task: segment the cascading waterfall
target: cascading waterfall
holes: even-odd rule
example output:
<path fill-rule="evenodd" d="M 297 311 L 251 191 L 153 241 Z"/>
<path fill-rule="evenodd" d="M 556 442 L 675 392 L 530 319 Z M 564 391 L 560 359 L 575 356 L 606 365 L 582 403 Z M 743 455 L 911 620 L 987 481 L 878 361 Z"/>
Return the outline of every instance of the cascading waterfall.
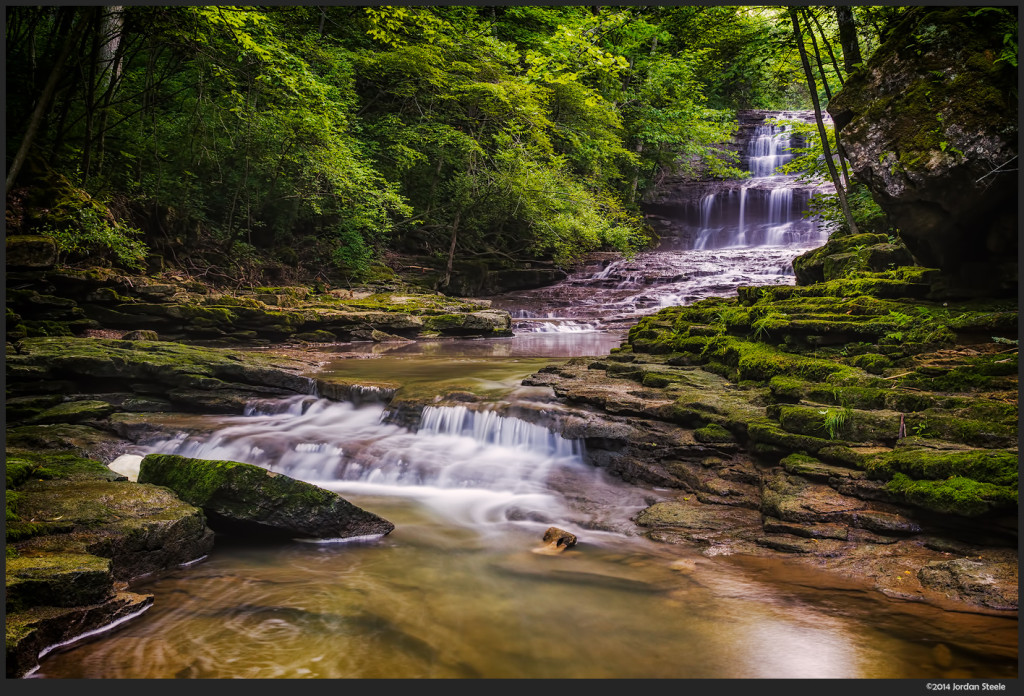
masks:
<path fill-rule="evenodd" d="M 379 494 L 417 499 L 460 523 L 474 526 L 524 520 L 568 523 L 573 516 L 554 490 L 598 490 L 611 485 L 604 472 L 583 462 L 581 443 L 561 437 L 545 427 L 489 410 L 473 410 L 464 406 L 425 406 L 416 431 L 387 422 L 388 410 L 383 404 L 357 404 L 305 397 L 293 398 L 252 403 L 244 416 L 230 419 L 226 426 L 208 435 L 179 434 L 148 445 L 145 453 L 165 453 L 205 459 L 247 462 L 342 493 Z"/>
<path fill-rule="evenodd" d="M 517 333 L 539 333 L 603 332 L 612 328 L 623 329 L 655 308 L 731 294 L 737 285 L 757 285 L 793 282 L 792 258 L 827 241 L 828 231 L 813 217 L 804 217 L 812 194 L 828 191 L 828 185 L 807 183 L 777 170 L 795 157 L 791 150 L 798 138 L 791 125 L 772 123 L 776 120 L 808 121 L 814 116 L 807 112 L 741 112 L 739 135 L 740 163 L 752 176 L 739 180 L 667 181 L 644 207 L 646 217 L 662 240 L 656 250 L 577 271 L 556 285 L 492 297 L 493 306 L 508 309 L 516 320 L 512 329 Z"/>
<path fill-rule="evenodd" d="M 747 148 L 747 153 L 749 160 L 749 170 L 754 178 L 759 178 L 772 176 L 776 174 L 776 169 L 792 160 L 793 156 L 789 149 L 791 142 L 791 126 L 787 125 L 762 124 L 756 126 L 754 134 Z"/>
<path fill-rule="evenodd" d="M 474 411 L 465 406 L 424 407 L 418 432 L 470 437 L 477 442 L 515 449 L 524 450 L 557 457 L 575 457 L 581 454 L 580 442 L 566 439 L 544 427 L 512 417 L 502 416 L 492 410 Z"/>
<path fill-rule="evenodd" d="M 789 150 L 792 140 L 791 126 L 762 123 L 757 124 L 745 148 L 744 156 L 751 178 L 724 186 L 703 196 L 700 203 L 699 224 L 691 249 L 698 250 L 753 246 L 777 246 L 805 242 L 823 241 L 817 222 L 802 215 L 811 194 L 806 186 L 800 187 L 794 176 L 779 173 L 777 169 L 792 160 L 794 155 Z M 799 187 L 799 195 L 793 195 Z"/>

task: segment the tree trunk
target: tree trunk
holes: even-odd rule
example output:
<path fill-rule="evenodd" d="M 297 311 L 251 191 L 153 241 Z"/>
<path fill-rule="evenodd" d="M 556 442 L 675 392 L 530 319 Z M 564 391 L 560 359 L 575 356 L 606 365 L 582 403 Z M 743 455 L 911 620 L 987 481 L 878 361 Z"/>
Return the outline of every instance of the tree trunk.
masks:
<path fill-rule="evenodd" d="M 812 44 L 818 69 L 826 95 L 828 101 L 832 101 L 832 93 L 829 86 L 815 34 L 808 22 L 808 33 L 811 39 Z M 848 191 L 851 185 L 847 165 L 841 151 L 838 151 L 839 134 L 833 122 L 833 130 L 837 145 L 837 152 L 839 159 L 846 188 Z M 822 30 L 822 41 L 827 47 L 828 41 Z M 814 18 L 810 11 L 805 9 L 805 17 Z M 820 24 L 818 24 L 819 31 L 821 29 Z M 837 67 L 837 75 L 839 75 L 838 66 Z"/>
<path fill-rule="evenodd" d="M 30 118 L 27 129 L 7 175 L 6 182 L 7 190 L 11 189 L 32 145 L 37 132 L 47 112 L 65 63 L 72 49 L 80 38 L 89 20 L 88 16 L 79 19 L 77 24 L 67 37 L 54 65 L 43 91 Z"/>
<path fill-rule="evenodd" d="M 847 74 L 851 73 L 855 66 L 862 62 L 853 14 L 850 6 L 839 5 L 835 9 L 839 30 L 840 42 L 844 57 L 844 61 Z"/>
<path fill-rule="evenodd" d="M 457 240 L 457 234 L 460 218 L 460 211 L 457 209 L 453 223 L 450 247 L 447 262 L 445 276 L 441 287 L 447 288 L 450 283 Z"/>
<path fill-rule="evenodd" d="M 106 66 L 102 74 L 106 87 L 101 99 L 100 118 L 98 133 L 97 162 L 97 174 L 102 174 L 106 135 L 110 112 L 110 105 L 114 94 L 121 77 L 121 66 L 124 53 L 124 18 L 122 6 L 112 6 L 104 17 L 103 33 L 104 43 L 101 48 Z"/>
<path fill-rule="evenodd" d="M 828 53 L 841 88 L 844 85 L 844 79 L 830 41 L 828 39 L 817 17 L 809 8 L 807 12 L 817 28 L 823 43 Z"/>
<path fill-rule="evenodd" d="M 639 173 L 641 162 L 638 161 L 636 169 L 634 171 L 631 185 L 630 202 L 635 202 L 637 194 L 638 187 Z M 644 148 L 642 141 L 638 142 L 635 149 L 639 158 Z"/>
<path fill-rule="evenodd" d="M 852 235 L 859 233 L 853 219 L 849 207 L 844 188 L 836 170 L 823 120 L 816 86 L 807 55 L 799 22 L 797 8 L 790 6 L 789 11 L 792 22 L 797 45 L 813 105 L 818 130 L 822 143 L 824 158 L 841 204 L 843 214 Z"/>
<path fill-rule="evenodd" d="M 832 92 L 830 88 L 824 68 L 816 36 L 808 20 L 808 32 L 814 52 L 815 60 L 825 93 L 827 101 L 831 101 L 832 97 Z M 805 7 L 804 14 L 806 22 L 810 16 L 810 12 Z M 823 42 L 827 43 L 827 40 L 822 33 Z"/>

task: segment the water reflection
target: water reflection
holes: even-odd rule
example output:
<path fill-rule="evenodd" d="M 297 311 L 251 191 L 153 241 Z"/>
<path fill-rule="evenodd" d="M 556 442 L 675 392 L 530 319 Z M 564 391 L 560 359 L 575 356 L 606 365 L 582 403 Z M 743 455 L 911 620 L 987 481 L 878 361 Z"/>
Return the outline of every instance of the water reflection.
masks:
<path fill-rule="evenodd" d="M 336 346 L 336 352 L 347 357 L 352 356 L 366 357 L 377 356 L 407 357 L 412 356 L 448 358 L 563 358 L 607 355 L 611 349 L 619 347 L 624 339 L 624 330 L 554 331 L 543 332 L 522 332 L 507 338 L 453 339 L 430 339 L 407 343 L 380 343 L 358 342 Z"/>
<path fill-rule="evenodd" d="M 954 619 L 940 636 L 916 631 L 914 621 L 904 621 L 907 637 L 876 629 L 878 603 L 837 613 L 822 608 L 820 601 L 832 592 L 827 585 L 815 595 L 797 597 L 781 586 L 761 582 L 727 559 L 690 556 L 684 571 L 645 539 L 608 539 L 596 544 L 584 533 L 577 548 L 558 556 L 542 556 L 529 552 L 540 541 L 532 529 L 516 529 L 495 535 L 452 525 L 414 501 L 366 495 L 352 500 L 397 522 L 396 531 L 378 543 L 340 546 L 281 545 L 267 548 L 222 541 L 207 562 L 148 583 L 139 589 L 156 593 L 159 600 L 146 616 L 100 641 L 48 657 L 37 676 L 47 678 L 676 678 L 738 679 L 821 678 L 922 678 L 936 675 L 928 656 L 936 638 L 954 643 L 960 636 Z M 973 677 L 1015 677 L 1015 659 L 965 660 L 957 653 L 955 667 Z"/>

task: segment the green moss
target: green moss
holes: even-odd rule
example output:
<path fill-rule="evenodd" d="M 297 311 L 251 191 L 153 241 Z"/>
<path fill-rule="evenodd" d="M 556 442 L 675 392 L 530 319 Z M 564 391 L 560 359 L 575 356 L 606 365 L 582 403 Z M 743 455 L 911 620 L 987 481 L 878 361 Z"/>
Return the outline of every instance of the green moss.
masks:
<path fill-rule="evenodd" d="M 892 360 L 883 355 L 875 353 L 868 353 L 856 356 L 850 360 L 851 364 L 873 374 L 881 374 L 887 369 L 892 367 Z"/>
<path fill-rule="evenodd" d="M 836 443 L 823 438 L 799 434 L 786 431 L 777 424 L 770 421 L 765 420 L 750 422 L 747 428 L 747 434 L 752 443 L 770 446 L 772 452 L 782 451 L 792 453 L 798 453 L 813 454 Z"/>
<path fill-rule="evenodd" d="M 649 371 L 644 373 L 641 382 L 644 386 L 654 388 L 663 388 L 679 381 L 679 376 L 674 374 L 659 372 Z"/>
<path fill-rule="evenodd" d="M 1019 467 L 1017 455 L 1009 450 L 902 450 L 898 449 L 892 452 L 875 456 L 867 462 L 866 469 L 873 477 L 888 481 L 899 472 L 915 479 L 940 480 L 956 476 L 1002 486 L 1017 486 Z"/>
<path fill-rule="evenodd" d="M 879 409 L 885 407 L 888 392 L 884 389 L 856 386 L 837 386 L 815 385 L 808 388 L 806 392 L 807 398 L 815 402 L 859 409 Z"/>
<path fill-rule="evenodd" d="M 735 439 L 730 432 L 720 425 L 713 423 L 707 425 L 694 431 L 694 438 L 699 442 L 707 444 L 718 444 L 735 442 Z"/>
<path fill-rule="evenodd" d="M 977 517 L 994 511 L 1015 509 L 1018 501 L 1017 487 L 1003 486 L 982 482 L 967 478 L 955 476 L 942 480 L 915 480 L 901 473 L 896 473 L 893 478 L 887 485 L 887 490 L 896 498 L 932 511 L 966 517 Z"/>
<path fill-rule="evenodd" d="M 771 394 L 777 401 L 796 403 L 800 401 L 810 386 L 810 383 L 805 380 L 784 376 L 777 375 L 771 378 L 768 385 Z"/>
<path fill-rule="evenodd" d="M 832 361 L 810 358 L 794 353 L 788 353 L 761 343 L 741 340 L 730 337 L 717 337 L 709 340 L 702 357 L 709 362 L 718 362 L 737 369 L 738 379 L 765 382 L 776 376 L 798 377 L 810 381 L 824 381 L 831 377 L 837 377 L 851 372 L 851 368 Z"/>

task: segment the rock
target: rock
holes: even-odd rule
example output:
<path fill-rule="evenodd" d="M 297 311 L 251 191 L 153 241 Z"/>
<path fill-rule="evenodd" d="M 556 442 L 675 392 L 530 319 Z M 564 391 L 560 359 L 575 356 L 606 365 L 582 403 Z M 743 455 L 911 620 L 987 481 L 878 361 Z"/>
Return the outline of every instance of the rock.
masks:
<path fill-rule="evenodd" d="M 793 262 L 794 271 L 798 285 L 808 285 L 823 282 L 826 278 L 825 274 L 826 264 L 829 260 L 837 257 L 848 258 L 849 254 L 856 258 L 855 249 L 887 243 L 888 237 L 880 234 L 864 233 L 856 235 L 833 236 L 822 246 L 807 252 L 797 257 Z M 838 264 L 836 260 L 832 260 L 829 265 L 830 278 L 841 277 L 837 270 Z"/>
<path fill-rule="evenodd" d="M 88 554 L 46 554 L 38 556 L 22 556 L 6 559 L 6 612 L 15 612 L 31 606 L 45 606 L 68 607 L 98 603 L 112 597 L 114 593 L 110 559 Z"/>
<path fill-rule="evenodd" d="M 26 422 L 33 424 L 75 423 L 93 420 L 101 420 L 111 414 L 115 409 L 112 405 L 103 401 L 91 400 L 73 401 L 61 403 L 46 410 Z"/>
<path fill-rule="evenodd" d="M 203 509 L 210 519 L 211 525 L 227 529 L 246 529 L 286 536 L 325 539 L 389 534 L 395 527 L 392 523 L 354 505 L 335 493 L 250 464 L 226 461 L 209 461 L 172 455 L 149 455 L 141 461 L 138 481 L 168 487 L 184 500 Z"/>
<path fill-rule="evenodd" d="M 130 483 L 95 460 L 82 458 L 69 451 L 33 451 L 12 449 L 9 438 L 7 454 L 8 488 L 17 491 L 17 504 L 8 510 L 7 528 L 6 599 L 7 677 L 20 677 L 37 664 L 40 652 L 137 614 L 152 604 L 153 596 L 119 592 L 118 584 L 199 559 L 212 548 L 213 536 L 200 509 L 182 502 L 165 488 Z"/>
<path fill-rule="evenodd" d="M 1002 58 L 1004 33 L 1016 32 L 1017 20 L 1013 9 L 979 12 L 969 7 L 913 8 L 861 70 L 855 71 L 827 107 L 839 131 L 840 145 L 857 180 L 867 186 L 919 264 L 940 269 L 957 284 L 983 291 L 1016 294 L 1017 224 L 1017 130 L 1016 67 Z"/>
<path fill-rule="evenodd" d="M 575 546 L 577 542 L 577 537 L 566 531 L 556 527 L 549 527 L 546 531 L 543 537 L 544 543 L 558 551 L 562 551 L 568 548 Z"/>
<path fill-rule="evenodd" d="M 1016 610 L 1018 605 L 1018 569 L 1016 563 L 1004 562 L 990 562 L 979 557 L 930 562 L 918 571 L 917 576 L 923 586 L 943 592 L 947 597 L 1002 610 Z"/>
<path fill-rule="evenodd" d="M 57 257 L 56 241 L 50 237 L 35 235 L 13 235 L 7 237 L 5 246 L 7 267 L 13 269 L 49 269 L 55 265 Z"/>
<path fill-rule="evenodd" d="M 855 513 L 851 516 L 855 526 L 885 535 L 911 535 L 920 532 L 921 528 L 919 524 L 899 514 L 874 510 L 863 510 Z"/>
<path fill-rule="evenodd" d="M 371 340 L 378 343 L 410 343 L 415 342 L 410 339 L 375 329 L 370 333 Z"/>
<path fill-rule="evenodd" d="M 56 523 L 68 531 L 44 537 L 31 537 L 17 545 L 21 554 L 27 556 L 55 546 L 68 553 L 81 554 L 85 553 L 109 559 L 114 580 L 128 580 L 194 560 L 206 554 L 212 548 L 213 536 L 201 511 L 196 507 L 181 501 L 164 488 L 101 478 L 93 478 L 32 480 L 20 487 L 19 515 L 52 526 Z M 106 476 L 113 477 L 113 472 L 100 465 Z"/>
<path fill-rule="evenodd" d="M 154 341 L 159 340 L 159 336 L 156 331 L 150 330 L 134 330 L 126 333 L 122 336 L 122 340 L 139 340 Z"/>
<path fill-rule="evenodd" d="M 40 607 L 7 615 L 6 678 L 21 678 L 37 666 L 40 654 L 53 647 L 66 644 L 92 632 L 139 615 L 152 606 L 154 596 L 118 591 L 112 598 L 99 603 L 68 608 L 50 607 Z"/>
<path fill-rule="evenodd" d="M 334 333 L 323 330 L 315 330 L 315 331 L 299 333 L 292 336 L 292 340 L 303 341 L 311 343 L 333 343 L 338 341 L 338 337 Z"/>

